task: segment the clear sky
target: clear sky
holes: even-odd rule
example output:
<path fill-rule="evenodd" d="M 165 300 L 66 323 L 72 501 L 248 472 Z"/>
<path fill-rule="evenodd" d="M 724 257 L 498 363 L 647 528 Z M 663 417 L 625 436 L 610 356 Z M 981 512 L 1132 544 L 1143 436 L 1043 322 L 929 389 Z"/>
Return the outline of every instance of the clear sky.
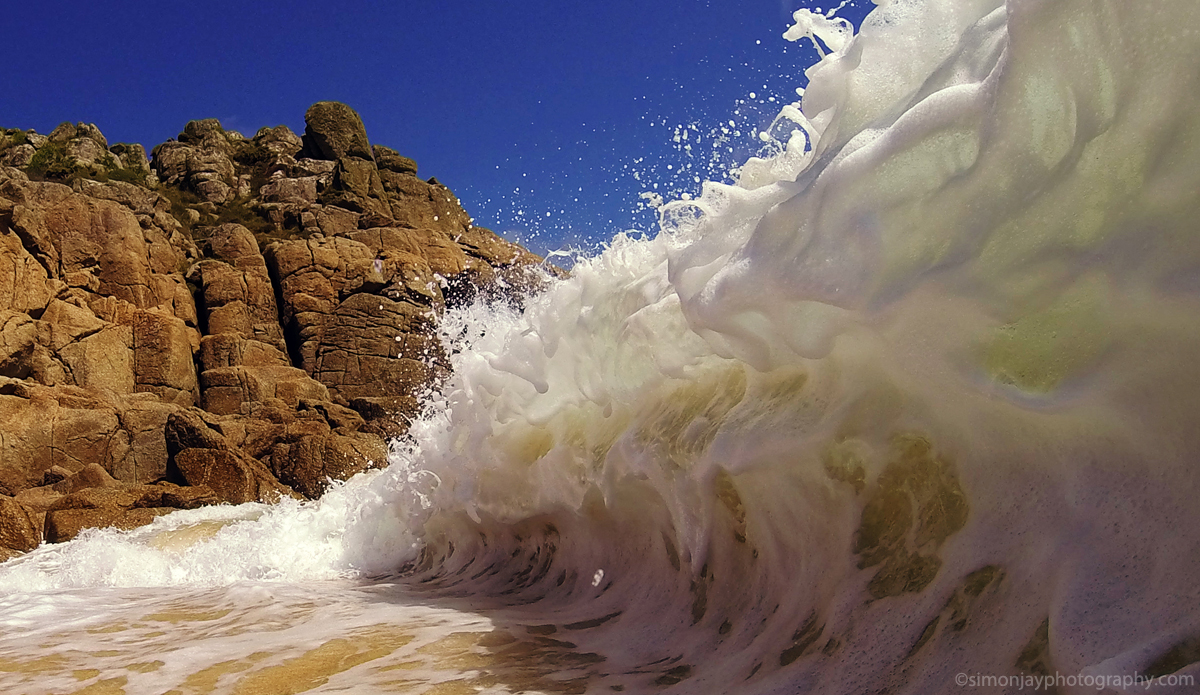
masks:
<path fill-rule="evenodd" d="M 607 0 L 603 2 L 388 1 L 292 2 L 46 0 L 11 4 L 4 10 L 5 48 L 0 80 L 0 126 L 30 128 L 46 134 L 63 120 L 95 122 L 111 142 L 140 142 L 148 148 L 177 135 L 188 120 L 212 117 L 250 137 L 261 126 L 285 124 L 302 134 L 305 109 L 316 100 L 343 100 L 361 113 L 372 143 L 390 146 L 417 160 L 421 177 L 435 176 L 454 190 L 478 223 L 542 252 L 566 242 L 595 242 L 629 227 L 652 232 L 654 212 L 639 208 L 639 193 L 657 191 L 669 198 L 700 189 L 694 178 L 717 178 L 754 151 L 753 135 L 803 83 L 802 70 L 816 59 L 812 50 L 781 39 L 796 7 L 831 7 L 827 0 Z M 873 6 L 869 0 L 853 0 L 839 14 L 857 22 Z"/>

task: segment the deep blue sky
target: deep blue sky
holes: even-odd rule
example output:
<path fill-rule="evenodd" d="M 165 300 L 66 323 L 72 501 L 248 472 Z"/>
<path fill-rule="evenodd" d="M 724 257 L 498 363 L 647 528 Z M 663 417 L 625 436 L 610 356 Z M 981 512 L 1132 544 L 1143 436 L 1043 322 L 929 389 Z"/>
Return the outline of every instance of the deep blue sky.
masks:
<path fill-rule="evenodd" d="M 361 113 L 372 143 L 387 145 L 418 161 L 421 177 L 435 176 L 457 193 L 477 222 L 541 251 L 568 241 L 606 239 L 622 228 L 652 231 L 653 213 L 637 212 L 640 192 L 657 189 L 668 197 L 699 189 L 693 177 L 716 178 L 753 151 L 752 129 L 768 123 L 785 99 L 792 100 L 815 53 L 780 38 L 797 6 L 829 8 L 828 0 L 608 0 L 596 3 L 551 2 L 292 2 L 48 1 L 6 7 L 4 65 L 0 78 L 0 125 L 48 132 L 64 120 L 95 122 L 111 142 L 140 142 L 148 148 L 177 135 L 188 120 L 212 117 L 250 137 L 261 126 L 285 124 L 301 134 L 305 109 L 319 99 L 345 101 Z M 871 5 L 869 0 L 855 0 L 841 14 L 856 21 Z M 733 120 L 729 141 L 715 147 L 712 130 Z M 687 140 L 673 140 L 678 127 L 690 129 Z"/>

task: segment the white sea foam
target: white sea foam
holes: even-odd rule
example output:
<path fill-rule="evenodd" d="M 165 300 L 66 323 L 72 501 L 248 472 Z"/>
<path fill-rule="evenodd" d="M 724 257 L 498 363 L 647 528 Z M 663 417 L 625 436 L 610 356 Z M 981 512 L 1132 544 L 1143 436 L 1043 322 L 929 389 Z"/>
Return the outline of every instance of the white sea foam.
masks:
<path fill-rule="evenodd" d="M 790 36 L 816 35 L 831 52 L 813 69 L 801 106 L 787 106 L 768 133 L 778 155 L 746 164 L 738 186 L 706 184 L 700 198 L 663 205 L 661 234 L 644 240 L 622 236 L 522 309 L 478 305 L 446 318 L 441 327 L 455 349 L 453 378 L 393 454 L 389 470 L 353 480 L 314 504 L 206 510 L 173 515 L 133 534 L 98 533 L 0 567 L 0 585 L 17 588 L 309 580 L 397 571 L 452 593 L 517 597 L 547 623 L 609 617 L 579 641 L 608 656 L 611 669 L 669 662 L 682 691 L 947 692 L 957 672 L 1007 674 L 1052 667 L 1064 673 L 1144 670 L 1173 646 L 1200 634 L 1200 474 L 1200 320 L 1200 118 L 1198 7 L 1190 0 L 1131 3 L 1124 0 L 893 0 L 875 11 L 855 38 L 809 14 Z M 242 518 L 180 551 L 154 548 L 164 529 L 221 518 Z"/>

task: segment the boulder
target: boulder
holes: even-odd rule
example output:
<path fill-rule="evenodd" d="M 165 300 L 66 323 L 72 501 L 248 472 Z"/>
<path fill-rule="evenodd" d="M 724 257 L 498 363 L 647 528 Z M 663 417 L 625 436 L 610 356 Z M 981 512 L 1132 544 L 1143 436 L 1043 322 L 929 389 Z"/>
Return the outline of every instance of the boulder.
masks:
<path fill-rule="evenodd" d="M 38 528 L 41 528 L 45 513 L 57 500 L 63 497 L 63 493 L 55 491 L 51 485 L 45 485 L 37 487 L 28 488 L 17 494 L 14 499 L 33 513 L 40 514 Z"/>
<path fill-rule="evenodd" d="M 48 302 L 38 325 L 38 342 L 53 352 L 57 353 L 72 344 L 100 332 L 109 324 L 97 317 L 89 308 L 58 299 L 54 299 Z"/>
<path fill-rule="evenodd" d="M 191 120 L 185 126 L 183 132 L 178 135 L 178 141 L 199 148 L 203 148 L 227 153 L 230 149 L 230 138 L 217 119 L 210 119 Z"/>
<path fill-rule="evenodd" d="M 138 171 L 149 173 L 149 159 L 144 147 L 140 144 L 132 143 L 118 143 L 109 147 L 109 151 L 119 160 L 123 168 Z"/>
<path fill-rule="evenodd" d="M 145 483 L 161 479 L 167 472 L 168 453 L 164 429 L 169 416 L 177 411 L 177 406 L 160 402 L 154 399 L 136 396 L 124 400 L 119 411 L 119 422 L 123 434 L 117 438 L 129 441 L 128 452 L 122 457 L 113 459 L 107 468 L 116 479 L 129 483 Z"/>
<path fill-rule="evenodd" d="M 335 161 L 332 180 L 320 192 L 318 199 L 323 205 L 339 207 L 366 216 L 372 226 L 391 222 L 391 210 L 379 171 L 361 119 L 357 113 L 347 105 L 336 102 L 320 102 L 311 106 L 306 115 L 306 128 L 303 153 L 316 158 Z M 282 192 L 276 186 L 268 191 L 278 199 Z"/>
<path fill-rule="evenodd" d="M 45 523 L 45 538 L 47 542 L 54 543 L 65 542 L 73 539 L 86 529 L 97 528 L 114 528 L 124 530 L 131 530 L 150 523 L 157 517 L 177 510 L 169 508 L 145 508 L 127 509 L 108 507 L 100 508 L 65 509 L 47 512 Z"/>
<path fill-rule="evenodd" d="M 106 472 L 93 464 L 53 486 L 50 492 L 43 488 L 24 491 L 15 502 L 27 502 L 23 506 L 34 522 L 38 516 L 44 517 L 45 538 L 49 542 L 62 542 L 74 538 L 85 528 L 113 527 L 131 529 L 148 523 L 157 517 L 180 508 L 194 508 L 203 504 L 217 503 L 218 498 L 209 487 L 186 488 L 166 483 L 152 485 L 120 483 L 107 476 Z"/>
<path fill-rule="evenodd" d="M 110 479 L 83 479 L 79 473 L 71 477 L 83 485 L 65 494 L 44 488 L 35 488 L 23 492 L 15 501 L 22 504 L 27 514 L 38 530 L 39 540 L 43 526 L 47 542 L 61 542 L 70 540 L 87 528 L 114 527 L 127 530 L 150 523 L 156 517 L 180 509 L 191 509 L 224 501 L 207 486 L 184 487 L 165 482 L 153 484 L 125 484 Z M 0 518 L 0 542 L 3 541 L 3 519 Z M 2 498 L 0 498 L 0 517 L 4 514 Z M 102 475 L 102 471 L 93 471 L 92 476 Z M 103 484 L 91 486 L 86 482 L 98 482 Z"/>
<path fill-rule="evenodd" d="M 375 144 L 372 148 L 373 155 L 379 169 L 390 171 L 401 174 L 417 175 L 417 163 L 410 158 L 402 156 L 396 150 Z"/>
<path fill-rule="evenodd" d="M 366 469 L 381 467 L 387 464 L 387 445 L 377 437 L 359 433 L 351 436 L 345 436 L 334 434 L 310 435 L 291 443 L 281 443 L 276 446 L 271 457 L 272 468 L 280 480 L 310 499 L 317 499 L 328 487 L 331 480 L 344 480 Z"/>
<path fill-rule="evenodd" d="M 71 495 L 85 489 L 95 489 L 116 488 L 120 487 L 120 483 L 114 478 L 101 466 L 91 463 L 50 486 L 53 491 L 62 495 Z M 65 470 L 56 465 L 54 469 Z M 69 507 L 52 507 L 50 508 L 67 508 Z"/>
<path fill-rule="evenodd" d="M 18 551 L 28 551 L 34 549 L 41 543 L 42 537 L 41 527 L 36 514 L 32 512 L 11 497 L 3 496 L 0 500 L 0 547 Z"/>
<path fill-rule="evenodd" d="M 295 177 L 314 176 L 322 180 L 331 180 L 331 176 L 336 166 L 336 161 L 302 157 L 294 160 L 291 176 Z"/>
<path fill-rule="evenodd" d="M 259 197 L 265 202 L 271 202 L 292 203 L 304 205 L 315 203 L 318 198 L 319 177 L 313 176 L 294 178 L 287 178 L 280 176 L 273 179 L 259 189 Z"/>
<path fill-rule="evenodd" d="M 16 145 L 0 152 L 0 165 L 10 167 L 27 167 L 36 153 L 36 148 L 30 144 L 26 143 L 24 144 Z"/>
<path fill-rule="evenodd" d="M 262 341 L 244 337 L 240 332 L 230 331 L 203 336 L 201 344 L 199 361 L 204 371 L 228 367 L 253 367 L 290 366 L 287 356 L 276 346 Z"/>
<path fill-rule="evenodd" d="M 227 203 L 237 194 L 238 180 L 236 168 L 230 156 L 231 146 L 227 136 L 215 120 L 189 122 L 178 142 L 168 142 L 155 147 L 151 154 L 151 166 L 159 179 L 166 184 L 194 192 L 203 200 L 218 205 Z"/>
<path fill-rule="evenodd" d="M 196 486 L 180 486 L 165 481 L 150 485 L 142 486 L 138 491 L 138 500 L 133 504 L 134 508 L 155 508 L 194 509 L 204 506 L 219 504 L 221 500 L 212 489 L 204 485 Z"/>
<path fill-rule="evenodd" d="M 348 105 L 337 102 L 327 101 L 314 104 L 306 111 L 305 118 L 306 128 L 304 137 L 305 151 L 309 156 L 329 160 L 338 160 L 348 156 L 371 160 L 373 156 L 364 126 L 359 115 Z"/>
<path fill-rule="evenodd" d="M 336 206 L 360 213 L 375 221 L 374 224 L 388 224 L 391 220 L 391 211 L 379 172 L 372 160 L 349 157 L 339 159 L 333 173 L 331 185 L 323 191 L 319 198 L 323 204 Z"/>
<path fill-rule="evenodd" d="M 303 147 L 303 140 L 286 126 L 282 125 L 272 128 L 264 127 L 257 132 L 253 140 L 264 148 L 276 155 L 286 155 L 292 157 L 298 155 Z"/>
<path fill-rule="evenodd" d="M 208 486 L 221 501 L 236 504 L 251 502 L 276 502 L 285 497 L 297 497 L 292 490 L 278 482 L 263 464 L 235 450 L 190 448 L 182 451 L 174 457 L 174 464 L 189 486 Z"/>
<path fill-rule="evenodd" d="M 197 401 L 199 396 L 193 356 L 192 332 L 180 318 L 149 311 L 139 311 L 134 314 L 132 330 L 133 342 L 133 372 L 136 392 L 148 392 L 157 394 L 163 402 L 173 402 L 182 405 L 189 405 Z"/>
<path fill-rule="evenodd" d="M 196 149 L 182 142 L 170 141 L 154 147 L 151 153 L 151 166 L 160 181 L 170 186 L 182 187 L 187 184 L 189 172 L 189 160 Z"/>
<path fill-rule="evenodd" d="M 460 206 L 456 197 L 445 186 L 424 181 L 413 175 L 384 170 L 380 172 L 381 181 L 388 196 L 393 217 L 399 226 L 417 229 L 424 229 L 439 232 L 452 238 L 466 229 L 471 223 L 471 218 Z"/>
<path fill-rule="evenodd" d="M 87 487 L 78 491 L 67 494 L 57 500 L 47 509 L 47 513 L 63 510 L 78 509 L 129 509 L 139 500 L 139 495 L 115 485 L 103 487 Z"/>
<path fill-rule="evenodd" d="M 54 143 L 63 144 L 80 139 L 88 139 L 100 145 L 103 149 L 107 150 L 108 144 L 106 139 L 98 128 L 94 124 L 62 122 L 47 137 L 50 142 Z"/>
<path fill-rule="evenodd" d="M 187 409 L 171 414 L 166 425 L 166 441 L 171 460 L 168 478 L 190 486 L 208 486 L 221 501 L 237 504 L 253 501 L 273 502 L 284 496 L 294 497 L 295 493 L 289 488 L 280 484 L 263 464 L 231 446 L 224 435 L 211 427 L 202 412 L 195 409 Z"/>
<path fill-rule="evenodd" d="M 302 414 L 313 413 L 319 414 L 333 432 L 343 435 L 347 435 L 359 430 L 365 423 L 361 415 L 353 409 L 325 401 L 302 400 L 299 409 Z"/>
<path fill-rule="evenodd" d="M 78 164 L 85 166 L 94 170 L 99 167 L 108 168 L 117 168 L 120 164 L 107 151 L 106 142 L 100 142 L 88 137 L 78 137 L 67 142 L 64 148 L 66 155 L 72 159 Z"/>
<path fill-rule="evenodd" d="M 277 400 L 288 407 L 295 407 L 303 399 L 328 399 L 328 390 L 324 385 L 313 379 L 303 370 L 284 365 L 249 367 L 224 367 L 209 369 L 202 374 L 204 409 L 215 414 L 253 414 L 255 404 L 262 404 Z"/>
<path fill-rule="evenodd" d="M 221 432 L 210 425 L 208 419 L 203 412 L 192 408 L 172 412 L 167 418 L 164 429 L 164 435 L 168 456 L 174 459 L 182 450 L 194 448 L 226 450 L 229 446 Z"/>
<path fill-rule="evenodd" d="M 324 205 L 313 208 L 317 226 L 323 235 L 331 237 L 345 236 L 359 228 L 359 221 L 361 217 L 361 213 L 353 211 L 334 205 Z"/>

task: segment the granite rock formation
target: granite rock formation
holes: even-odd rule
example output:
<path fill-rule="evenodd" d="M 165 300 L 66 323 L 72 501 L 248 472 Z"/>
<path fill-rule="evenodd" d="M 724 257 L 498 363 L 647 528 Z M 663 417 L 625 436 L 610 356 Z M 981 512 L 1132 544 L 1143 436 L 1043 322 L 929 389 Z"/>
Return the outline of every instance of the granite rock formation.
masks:
<path fill-rule="evenodd" d="M 246 138 L 211 119 L 188 122 L 178 138 L 146 152 L 139 144 L 109 144 L 96 125 L 63 123 L 49 135 L 0 128 L 0 559 L 104 525 L 132 529 L 176 508 L 319 496 L 329 483 L 387 461 L 387 438 L 402 433 L 426 389 L 435 388 L 449 368 L 436 334 L 437 318 L 449 307 L 482 295 L 514 302 L 539 282 L 539 258 L 474 224 L 452 193 L 434 179 L 418 179 L 416 162 L 387 147 L 371 146 L 360 116 L 343 103 L 321 102 L 308 109 L 303 137 L 280 125 Z"/>

